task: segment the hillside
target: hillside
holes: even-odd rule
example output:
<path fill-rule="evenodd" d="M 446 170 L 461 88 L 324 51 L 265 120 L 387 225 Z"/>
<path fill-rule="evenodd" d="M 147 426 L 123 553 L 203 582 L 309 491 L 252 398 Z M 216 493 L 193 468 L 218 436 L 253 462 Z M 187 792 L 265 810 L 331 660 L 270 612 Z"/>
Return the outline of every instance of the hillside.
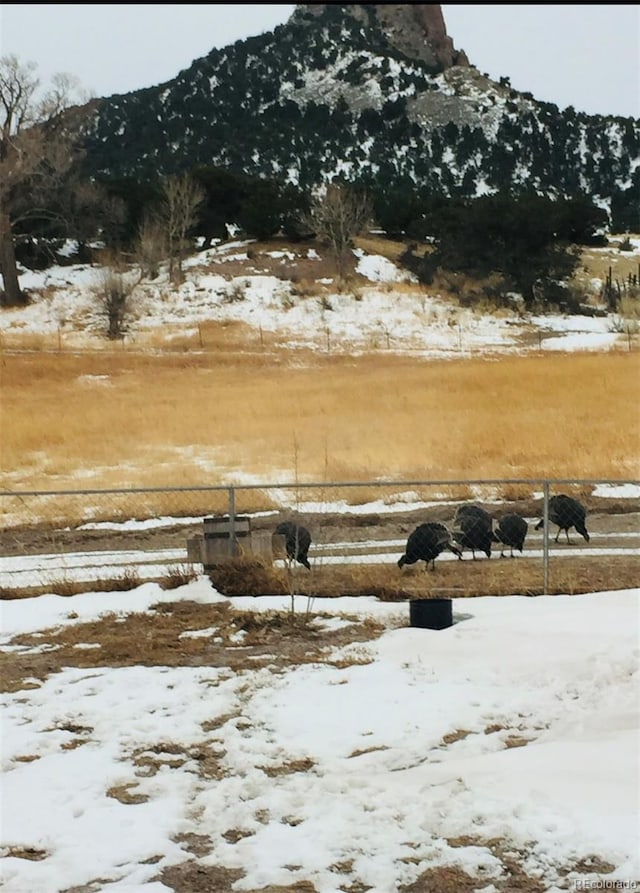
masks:
<path fill-rule="evenodd" d="M 637 229 L 640 188 L 640 120 L 580 114 L 514 91 L 505 77 L 498 84 L 476 69 L 447 33 L 439 4 L 300 4 L 289 21 L 273 31 L 211 52 L 164 84 L 93 101 L 86 131 L 87 171 L 98 178 L 153 178 L 202 166 L 216 166 L 308 190 L 337 177 L 378 191 L 474 197 L 488 192 L 534 190 L 553 197 L 584 193 L 608 209 L 623 229 Z"/>
<path fill-rule="evenodd" d="M 156 280 L 142 280 L 130 299 L 125 321 L 125 345 L 199 347 L 204 336 L 223 342 L 235 326 L 231 346 L 243 330 L 248 346 L 267 336 L 281 346 L 347 353 L 383 350 L 423 357 L 480 355 L 486 353 L 520 353 L 530 350 L 629 347 L 638 332 L 635 305 L 629 303 L 630 318 L 603 312 L 601 293 L 610 268 L 614 280 L 623 283 L 630 274 L 637 276 L 640 238 L 631 238 L 631 251 L 619 251 L 619 240 L 611 240 L 609 247 L 585 249 L 576 279 L 585 293 L 585 307 L 592 315 L 557 313 L 534 314 L 514 309 L 463 306 L 452 289 L 457 287 L 454 277 L 432 289 L 421 285 L 396 263 L 404 245 L 371 236 L 358 240 L 346 283 L 337 284 L 331 259 L 317 243 L 296 245 L 283 240 L 264 242 L 228 240 L 193 254 L 185 263 L 186 281 L 179 287 L 170 283 L 165 268 Z M 2 310 L 3 346 L 27 346 L 104 347 L 107 319 L 97 293 L 105 269 L 98 264 L 69 264 L 38 271 L 21 270 L 21 283 L 31 302 L 25 308 Z"/>

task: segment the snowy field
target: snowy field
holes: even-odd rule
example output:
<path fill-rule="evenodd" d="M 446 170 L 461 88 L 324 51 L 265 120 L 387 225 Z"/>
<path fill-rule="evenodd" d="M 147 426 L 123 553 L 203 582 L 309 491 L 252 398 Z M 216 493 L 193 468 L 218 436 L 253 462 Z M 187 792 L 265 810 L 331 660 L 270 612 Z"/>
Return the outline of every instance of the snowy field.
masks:
<path fill-rule="evenodd" d="M 598 881 L 630 883 L 640 879 L 638 840 L 640 816 L 640 706 L 638 668 L 640 653 L 640 589 L 576 596 L 455 599 L 452 627 L 438 631 L 410 627 L 406 603 L 385 603 L 369 598 L 331 600 L 330 608 L 313 608 L 308 622 L 321 631 L 369 616 L 386 628 L 379 639 L 331 652 L 332 663 L 304 663 L 275 673 L 268 666 L 236 673 L 214 666 L 149 666 L 69 668 L 3 697 L 3 878 L 7 893 L 59 893 L 74 890 L 168 893 L 172 888 L 158 879 L 163 871 L 191 860 L 202 872 L 237 868 L 240 877 L 227 890 L 297 890 L 338 893 L 349 888 L 397 893 L 432 868 L 453 867 L 474 879 L 476 893 L 510 890 L 507 853 L 516 858 L 535 889 L 555 893 Z M 2 603 L 2 652 L 24 658 L 35 646 L 9 646 L 13 635 L 150 610 L 154 604 L 182 600 L 208 604 L 224 600 L 204 577 L 169 593 L 150 583 L 128 593 L 92 593 L 65 599 L 55 595 Z M 287 613 L 290 598 L 230 599 L 234 608 Z M 217 778 L 202 778 L 193 754 L 212 751 L 220 756 Z M 152 776 L 139 771 L 145 754 L 161 766 Z M 216 642 L 216 627 L 192 632 Z M 204 850 L 188 851 L 189 835 L 196 835 Z M 300 599 L 295 611 L 304 615 L 307 599 Z M 113 797 L 113 789 L 130 793 L 130 799 Z M 229 647 L 243 649 L 240 635 Z"/>

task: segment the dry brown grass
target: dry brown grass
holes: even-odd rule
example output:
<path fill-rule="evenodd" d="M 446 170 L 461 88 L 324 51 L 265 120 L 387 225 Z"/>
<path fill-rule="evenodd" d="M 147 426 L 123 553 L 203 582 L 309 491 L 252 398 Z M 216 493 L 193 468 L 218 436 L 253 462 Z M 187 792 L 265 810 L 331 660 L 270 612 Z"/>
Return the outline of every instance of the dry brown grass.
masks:
<path fill-rule="evenodd" d="M 368 236 L 360 236 L 355 240 L 356 246 L 369 254 L 382 256 L 396 264 L 400 257 L 405 253 L 407 246 L 405 242 L 387 239 L 370 233 Z"/>
<path fill-rule="evenodd" d="M 618 241 L 614 241 L 607 251 L 586 248 L 582 252 L 580 265 L 576 271 L 574 278 L 576 282 L 585 284 L 595 278 L 605 281 L 610 267 L 612 274 L 613 280 L 624 281 L 630 275 L 638 275 L 640 271 L 640 262 L 637 255 L 630 252 L 620 251 L 617 247 L 622 240 L 622 236 Z"/>
<path fill-rule="evenodd" d="M 14 489 L 199 486 L 223 483 L 230 472 L 247 471 L 260 480 L 327 480 L 580 477 L 638 477 L 638 359 L 637 352 L 426 361 L 387 354 L 354 358 L 335 344 L 330 355 L 289 347 L 280 336 L 237 322 L 204 322 L 193 327 L 166 326 L 137 332 L 118 346 L 98 339 L 89 352 L 73 342 L 78 333 L 64 332 L 48 336 L 13 333 L 3 337 L 1 361 L 2 486 Z M 309 259 L 309 246 L 276 241 L 252 245 L 249 257 L 235 273 L 226 261 L 212 265 L 225 276 L 277 271 L 300 286 L 294 300 L 320 300 L 322 287 L 316 281 L 331 261 Z M 627 271 L 637 267 L 637 258 L 616 251 L 583 253 L 584 272 L 603 276 L 611 262 Z M 405 245 L 373 236 L 358 240 L 358 246 L 396 262 Z M 360 279 L 350 272 L 340 287 L 357 294 Z M 149 510 L 162 511 L 162 499 L 147 498 Z M 293 259 L 268 257 L 274 251 L 291 253 Z M 420 291 L 422 287 L 406 283 L 403 289 Z M 272 507 L 263 495 L 264 508 Z"/>
<path fill-rule="evenodd" d="M 635 352 L 537 355 L 483 359 L 421 361 L 392 355 L 359 358 L 276 352 L 245 354 L 194 351 L 151 353 L 116 350 L 98 353 L 9 353 L 2 355 L 2 486 L 15 489 L 83 487 L 190 486 L 221 483 L 230 471 L 249 470 L 261 480 L 318 480 L 531 478 L 544 477 L 607 478 L 638 477 L 639 420 L 638 409 L 639 357 Z"/>
<path fill-rule="evenodd" d="M 12 639 L 12 644 L 36 650 L 10 655 L 4 663 L 0 687 L 1 691 L 14 691 L 23 687 L 29 678 L 46 678 L 63 667 L 186 666 L 228 667 L 232 671 L 268 666 L 273 669 L 304 663 L 321 662 L 333 665 L 364 662 L 365 655 L 354 652 L 349 658 L 336 657 L 333 651 L 348 644 L 365 644 L 383 634 L 384 626 L 369 618 L 350 617 L 351 623 L 336 629 L 324 629 L 310 622 L 312 617 L 279 611 L 239 611 L 227 603 L 204 604 L 197 602 L 179 601 L 159 603 L 141 614 L 107 614 L 96 620 L 69 624 L 33 634 L 20 634 Z M 45 641 L 53 648 L 45 651 L 40 650 Z"/>

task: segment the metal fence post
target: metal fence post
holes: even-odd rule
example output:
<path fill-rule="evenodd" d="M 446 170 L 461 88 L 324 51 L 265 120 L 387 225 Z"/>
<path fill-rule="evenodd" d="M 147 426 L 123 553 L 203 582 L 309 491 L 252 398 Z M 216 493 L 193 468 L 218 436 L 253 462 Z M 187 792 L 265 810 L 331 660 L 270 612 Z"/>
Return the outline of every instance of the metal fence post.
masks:
<path fill-rule="evenodd" d="M 229 539 L 230 553 L 234 558 L 237 554 L 236 529 L 235 491 L 234 487 L 229 487 L 228 490 L 229 512 Z"/>
<path fill-rule="evenodd" d="M 548 514 L 549 502 L 549 482 L 544 480 L 543 485 L 543 594 L 548 596 L 549 590 L 549 541 L 548 532 L 549 518 Z"/>

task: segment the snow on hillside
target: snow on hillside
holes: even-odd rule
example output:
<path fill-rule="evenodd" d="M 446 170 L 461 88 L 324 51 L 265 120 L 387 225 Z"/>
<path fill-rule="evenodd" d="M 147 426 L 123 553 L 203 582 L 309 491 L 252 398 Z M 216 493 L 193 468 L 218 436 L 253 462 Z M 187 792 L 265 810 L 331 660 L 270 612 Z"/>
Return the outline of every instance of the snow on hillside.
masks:
<path fill-rule="evenodd" d="M 363 278 L 350 292 L 333 291 L 331 279 L 316 279 L 327 288 L 321 296 L 298 294 L 290 281 L 271 274 L 229 275 L 227 270 L 248 264 L 250 241 L 230 241 L 194 255 L 185 262 L 186 281 L 179 287 L 171 286 L 165 274 L 141 284 L 132 299 L 128 338 L 135 343 L 136 337 L 162 326 L 165 332 L 195 333 L 204 321 L 241 321 L 261 331 L 277 333 L 295 345 L 362 351 L 382 350 L 410 351 L 423 356 L 455 356 L 488 352 L 521 352 L 528 349 L 573 350 L 607 350 L 622 342 L 613 317 L 485 313 L 462 307 L 403 284 L 413 279 L 384 257 L 357 250 L 357 273 Z M 105 318 L 100 314 L 95 290 L 100 281 L 101 267 L 88 265 L 73 265 L 37 271 L 21 270 L 21 287 L 29 292 L 31 303 L 24 308 L 2 310 L 0 321 L 4 333 L 60 334 L 78 346 L 83 337 L 97 338 L 105 331 Z M 289 252 L 271 252 L 267 255 L 285 264 L 295 256 Z M 305 249 L 307 264 L 321 261 L 314 249 Z M 603 283 L 594 279 L 591 285 L 596 294 Z M 640 240 L 634 240 L 634 254 L 640 255 Z"/>

